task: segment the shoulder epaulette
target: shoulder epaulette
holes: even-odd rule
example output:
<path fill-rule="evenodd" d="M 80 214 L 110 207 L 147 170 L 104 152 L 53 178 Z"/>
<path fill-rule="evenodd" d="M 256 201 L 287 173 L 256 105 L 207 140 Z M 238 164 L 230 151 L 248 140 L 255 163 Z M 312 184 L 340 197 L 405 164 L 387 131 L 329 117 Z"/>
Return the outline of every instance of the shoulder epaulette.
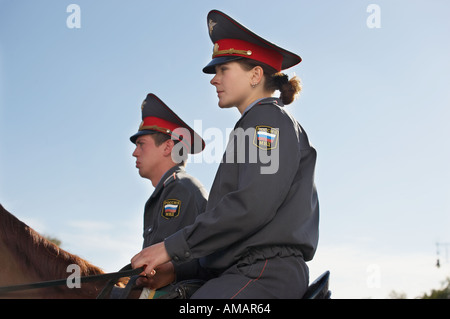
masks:
<path fill-rule="evenodd" d="M 175 172 L 168 177 L 166 179 L 163 183 L 164 187 L 173 181 L 176 180 L 176 172 Z"/>

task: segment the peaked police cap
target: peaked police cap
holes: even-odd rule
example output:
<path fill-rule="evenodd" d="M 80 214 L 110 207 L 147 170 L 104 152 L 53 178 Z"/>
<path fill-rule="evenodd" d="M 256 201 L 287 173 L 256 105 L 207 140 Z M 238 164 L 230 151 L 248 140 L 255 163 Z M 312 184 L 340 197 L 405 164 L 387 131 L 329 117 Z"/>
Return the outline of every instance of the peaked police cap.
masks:
<path fill-rule="evenodd" d="M 264 39 L 248 29 L 224 13 L 217 10 L 213 10 L 208 13 L 207 20 L 208 28 L 210 37 L 214 45 L 212 60 L 207 66 L 203 68 L 203 72 L 211 74 L 215 73 L 215 66 L 221 64 L 231 61 L 243 58 L 253 59 L 268 65 L 273 68 L 278 72 L 291 67 L 301 62 L 301 57 L 274 44 Z"/>
<path fill-rule="evenodd" d="M 154 133 L 159 132 L 168 135 L 175 141 L 180 141 L 185 147 L 190 154 L 200 153 L 205 148 L 205 142 L 199 135 L 154 94 L 150 93 L 143 102 L 141 107 L 142 113 L 142 120 L 137 133 L 130 137 L 131 143 L 136 143 L 137 138 L 142 135 L 154 134 Z"/>

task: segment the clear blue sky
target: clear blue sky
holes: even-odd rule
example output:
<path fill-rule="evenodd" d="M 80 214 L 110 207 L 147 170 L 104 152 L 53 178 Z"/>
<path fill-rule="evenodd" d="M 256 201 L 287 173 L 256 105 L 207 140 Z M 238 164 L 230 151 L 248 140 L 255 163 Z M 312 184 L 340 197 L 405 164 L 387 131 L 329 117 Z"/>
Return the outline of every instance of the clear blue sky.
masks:
<path fill-rule="evenodd" d="M 206 25 L 206 15 L 212 9 L 222 10 L 262 36 L 302 56 L 304 62 L 286 72 L 302 77 L 304 90 L 300 98 L 288 108 L 304 127 L 318 152 L 316 177 L 321 207 L 321 230 L 319 247 L 315 260 L 310 263 L 311 277 L 331 269 L 334 298 L 387 298 L 390 291 L 404 292 L 411 298 L 437 287 L 450 273 L 450 262 L 441 248 L 441 269 L 436 269 L 436 242 L 450 242 L 450 152 L 448 140 L 450 136 L 450 43 L 449 2 L 445 0 L 387 1 L 225 1 L 50 1 L 0 0 L 0 204 L 39 232 L 61 238 L 62 247 L 109 271 L 116 271 L 141 249 L 143 205 L 154 189 L 150 182 L 140 178 L 134 166 L 133 145 L 129 140 L 140 124 L 140 105 L 147 93 L 155 93 L 189 123 L 201 127 L 200 133 L 223 132 L 205 137 L 207 144 L 226 143 L 226 129 L 233 127 L 240 115 L 236 109 L 224 110 L 218 109 L 215 90 L 209 83 L 211 76 L 200 72 L 211 56 L 212 48 Z M 218 163 L 199 156 L 188 164 L 187 170 L 210 188 Z M 71 2 L 80 6 L 81 28 L 68 28 L 66 21 L 70 14 L 66 10 Z M 366 22 L 371 13 L 366 11 L 370 4 L 377 4 L 380 10 L 380 28 L 369 28 Z M 205 154 L 213 154 L 208 146 Z"/>

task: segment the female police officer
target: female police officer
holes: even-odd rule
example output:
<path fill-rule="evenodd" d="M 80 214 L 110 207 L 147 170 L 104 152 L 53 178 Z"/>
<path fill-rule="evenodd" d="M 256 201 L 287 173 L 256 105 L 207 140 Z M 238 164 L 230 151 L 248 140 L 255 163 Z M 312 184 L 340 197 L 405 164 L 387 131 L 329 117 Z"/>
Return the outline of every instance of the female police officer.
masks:
<path fill-rule="evenodd" d="M 205 213 L 198 216 L 195 223 L 168 237 L 162 242 L 145 249 L 131 259 L 133 267 L 145 266 L 145 272 L 153 276 L 155 267 L 170 260 L 174 263 L 183 263 L 197 258 L 210 279 L 192 297 L 199 298 L 301 298 L 306 290 L 309 280 L 308 268 L 305 262 L 311 260 L 317 247 L 319 214 L 317 194 L 314 183 L 316 152 L 309 142 L 306 133 L 298 123 L 284 108 L 284 104 L 290 104 L 300 89 L 299 79 L 290 79 L 279 71 L 300 63 L 300 57 L 265 40 L 223 13 L 213 9 L 207 19 L 210 37 L 214 45 L 213 59 L 202 71 L 215 74 L 210 83 L 216 88 L 221 109 L 236 106 L 242 115 L 235 127 L 211 189 Z M 275 90 L 281 90 L 280 99 L 271 97 Z"/>

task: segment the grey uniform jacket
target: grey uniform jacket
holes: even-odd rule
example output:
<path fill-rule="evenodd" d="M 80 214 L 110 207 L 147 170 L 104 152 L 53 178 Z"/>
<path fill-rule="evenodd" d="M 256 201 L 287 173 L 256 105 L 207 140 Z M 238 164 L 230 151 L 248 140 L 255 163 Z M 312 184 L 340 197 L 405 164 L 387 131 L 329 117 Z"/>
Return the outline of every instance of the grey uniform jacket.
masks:
<path fill-rule="evenodd" d="M 174 166 L 165 173 L 156 187 L 153 193 L 146 203 L 144 213 L 144 227 L 143 238 L 144 236 L 143 248 L 162 241 L 167 237 L 186 226 L 194 222 L 197 215 L 205 211 L 208 196 L 206 191 L 202 184 L 196 179 L 186 173 L 184 167 L 180 166 Z"/>
<path fill-rule="evenodd" d="M 306 133 L 296 120 L 284 109 L 281 100 L 274 98 L 267 98 L 259 102 L 241 117 L 230 137 L 229 142 L 211 189 L 205 213 L 198 216 L 195 223 L 166 238 L 165 246 L 173 261 L 179 263 L 202 257 L 199 262 L 203 267 L 214 270 L 225 270 L 254 249 L 260 250 L 265 247 L 276 254 L 277 247 L 284 251 L 289 250 L 302 257 L 307 261 L 312 259 L 318 243 L 319 206 L 314 180 L 316 151 L 310 144 Z"/>

